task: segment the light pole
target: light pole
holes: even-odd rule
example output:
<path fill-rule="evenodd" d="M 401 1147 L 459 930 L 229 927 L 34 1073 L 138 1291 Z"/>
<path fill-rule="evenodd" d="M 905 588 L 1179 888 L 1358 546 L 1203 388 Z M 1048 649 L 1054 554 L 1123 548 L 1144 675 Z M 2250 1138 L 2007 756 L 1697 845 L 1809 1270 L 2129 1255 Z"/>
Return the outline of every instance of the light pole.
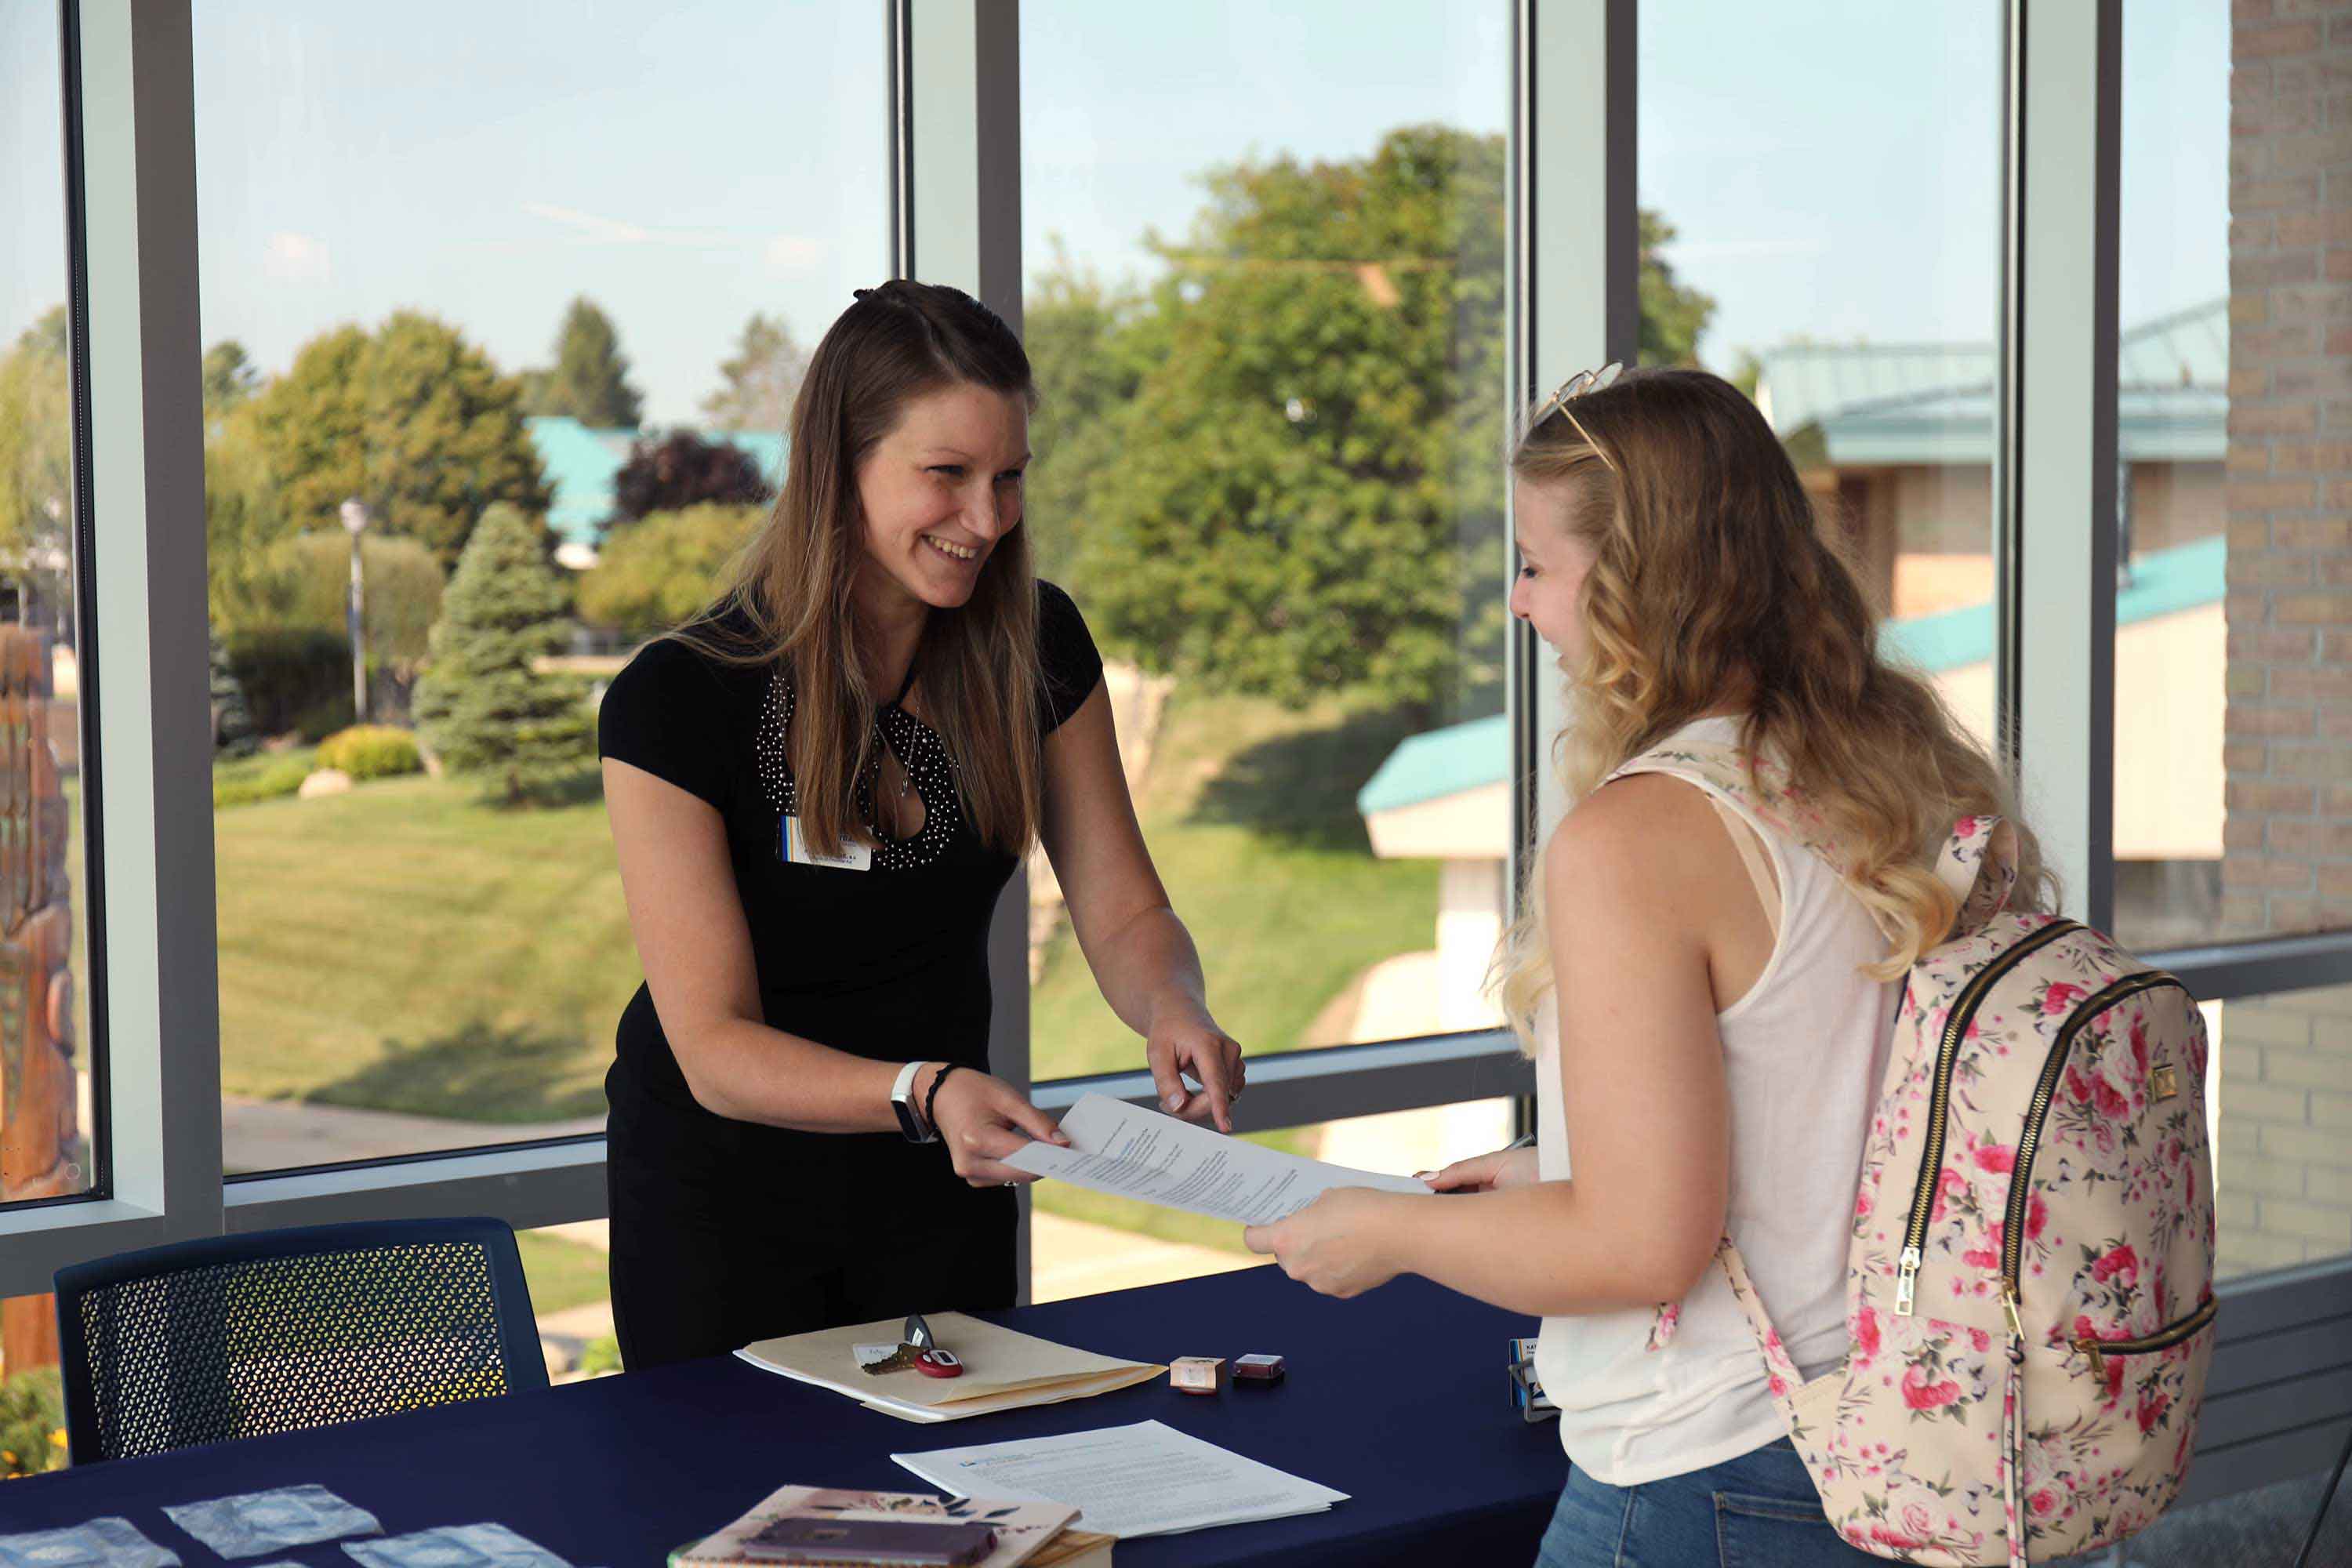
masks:
<path fill-rule="evenodd" d="M 351 538 L 351 567 L 347 617 L 352 650 L 355 722 L 365 722 L 368 717 L 368 695 L 363 641 L 363 597 L 362 537 L 370 519 L 366 505 L 355 497 L 344 500 L 340 507 L 340 517 Z"/>

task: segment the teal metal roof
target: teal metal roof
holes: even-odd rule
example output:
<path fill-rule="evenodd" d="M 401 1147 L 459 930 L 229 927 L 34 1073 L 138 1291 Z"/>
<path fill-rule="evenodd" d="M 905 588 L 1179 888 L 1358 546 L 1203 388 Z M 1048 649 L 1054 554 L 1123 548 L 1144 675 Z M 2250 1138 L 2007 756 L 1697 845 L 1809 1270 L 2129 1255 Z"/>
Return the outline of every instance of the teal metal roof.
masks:
<path fill-rule="evenodd" d="M 1995 358 L 1991 345 L 1832 345 L 1800 343 L 1769 350 L 1762 356 L 1757 402 L 1783 437 L 1818 426 L 1830 465 L 1846 467 L 1990 462 Z M 2226 447 L 2228 315 L 2225 299 L 2145 322 L 2121 334 L 2118 354 L 2118 447 L 2125 460 L 2221 461 Z"/>
<path fill-rule="evenodd" d="M 614 481 L 641 430 L 591 427 L 570 416 L 530 416 L 524 421 L 555 498 L 547 515 L 550 527 L 565 542 L 593 548 L 614 505 Z M 781 482 L 787 447 L 785 438 L 779 433 L 712 431 L 686 426 L 665 426 L 662 433 L 686 428 L 704 440 L 733 446 L 751 458 L 772 489 Z"/>
<path fill-rule="evenodd" d="M 2226 536 L 2218 536 L 2139 557 L 2116 594 L 2117 627 L 2219 602 L 2223 597 L 2227 551 Z M 1988 602 L 1882 626 L 1881 650 L 1929 676 L 1988 661 L 1993 657 L 1994 624 L 1993 605 Z"/>
<path fill-rule="evenodd" d="M 1507 715 L 1496 715 L 1413 735 L 1402 742 L 1356 795 L 1360 813 L 1367 816 L 1443 797 L 1502 781 L 1507 774 L 1509 731 Z"/>
<path fill-rule="evenodd" d="M 1507 720 L 1500 715 L 1417 734 L 1400 743 L 1356 795 L 1360 815 L 1391 811 L 1505 781 L 1508 768 Z M 2140 557 L 2116 595 L 2117 627 L 2218 603 L 2223 598 L 2227 538 L 2217 536 Z M 1928 616 L 1882 624 L 1881 651 L 1930 676 L 1990 660 L 1995 632 L 1992 605 L 1988 602 Z"/>

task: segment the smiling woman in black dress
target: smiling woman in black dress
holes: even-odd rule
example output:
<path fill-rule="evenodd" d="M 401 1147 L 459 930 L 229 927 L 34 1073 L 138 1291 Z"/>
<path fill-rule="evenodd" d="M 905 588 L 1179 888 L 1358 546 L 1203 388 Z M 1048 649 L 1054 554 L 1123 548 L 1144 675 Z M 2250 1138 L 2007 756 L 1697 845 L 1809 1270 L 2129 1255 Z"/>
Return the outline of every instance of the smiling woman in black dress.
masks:
<path fill-rule="evenodd" d="M 794 410 L 788 474 L 773 512 L 711 610 L 641 651 L 608 689 L 599 721 L 605 796 L 645 984 L 623 1013 L 608 1085 L 613 1303 L 625 1362 L 633 1368 L 730 1351 L 761 1337 L 920 1310 L 1008 1306 L 1013 1300 L 1013 1184 L 1030 1178 L 999 1162 L 1032 1138 L 1060 1138 L 1050 1119 L 987 1069 L 989 921 L 1021 852 L 1042 837 L 1103 996 L 1139 1034 L 1165 1107 L 1224 1126 L 1244 1075 L 1239 1048 L 1207 1012 L 1197 953 L 1150 863 L 1125 784 L 1096 647 L 1070 597 L 1034 577 L 1021 511 L 1032 374 L 1019 342 L 994 313 L 954 289 L 897 281 L 860 293 L 819 346 Z"/>

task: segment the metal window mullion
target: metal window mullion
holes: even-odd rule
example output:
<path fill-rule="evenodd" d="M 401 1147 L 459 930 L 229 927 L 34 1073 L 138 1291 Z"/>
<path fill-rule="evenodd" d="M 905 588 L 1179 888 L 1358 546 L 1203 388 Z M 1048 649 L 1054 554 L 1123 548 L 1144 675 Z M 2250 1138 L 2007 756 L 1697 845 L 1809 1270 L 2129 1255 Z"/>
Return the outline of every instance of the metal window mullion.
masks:
<path fill-rule="evenodd" d="M 1529 1096 L 1533 1068 L 1508 1031 L 1496 1029 L 1417 1039 L 1299 1050 L 1251 1058 L 1248 1095 L 1233 1108 L 1236 1131 L 1253 1132 L 1498 1098 Z M 1148 1108 L 1156 1105 L 1156 1089 L 1148 1071 L 1134 1071 L 1055 1079 L 1036 1086 L 1033 1099 L 1039 1109 L 1056 1114 L 1067 1110 L 1083 1094 L 1099 1094 Z"/>
<path fill-rule="evenodd" d="M 1578 370 L 1637 360 L 1639 326 L 1636 134 L 1636 5 L 1633 0 L 1519 0 L 1517 16 L 1518 227 L 1512 251 L 1519 289 L 1513 404 L 1529 407 Z M 1515 823 L 1511 886 L 1522 886 L 1528 853 L 1567 807 L 1550 761 L 1550 742 L 1565 722 L 1564 693 L 1555 659 L 1528 627 L 1518 626 L 1512 641 L 1513 758 L 1535 775 L 1516 792 L 1534 818 Z"/>
<path fill-rule="evenodd" d="M 992 309 L 1019 332 L 1023 327 L 1018 0 L 896 0 L 892 16 L 891 80 L 893 267 L 900 276 L 961 288 Z M 1028 948 L 1028 877 L 1017 867 L 994 911 L 988 941 L 988 963 L 992 994 L 989 1057 L 994 1074 L 1025 1092 L 1031 1082 Z M 1029 1300 L 1031 1194 L 1021 1188 L 1015 1275 L 1021 1301 Z"/>
<path fill-rule="evenodd" d="M 1575 372 L 1616 361 L 1636 363 L 1639 337 L 1636 0 L 1519 0 L 1514 12 L 1512 232 L 1507 252 L 1513 270 L 1509 408 L 1514 422 Z M 1529 626 L 1514 623 L 1506 647 L 1513 803 L 1506 893 L 1516 920 L 1535 855 L 1547 831 L 1568 809 L 1550 743 L 1566 722 L 1565 690 L 1556 658 Z M 1524 1089 L 1514 1120 L 1521 1134 L 1534 1130 L 1534 1101 Z M 1512 569 L 1507 542 L 1503 570 Z"/>
<path fill-rule="evenodd" d="M 86 531 L 83 642 L 105 649 L 103 702 L 95 705 L 93 756 L 104 759 L 105 853 L 92 857 L 91 986 L 106 1035 L 81 1047 L 104 1055 L 111 1192 L 94 1200 L 0 1213 L 0 1293 L 44 1292 L 58 1266 L 120 1249 L 215 1232 L 220 1225 L 219 1089 L 205 612 L 190 15 L 185 7 L 110 0 L 68 0 L 60 11 L 68 70 L 66 132 L 82 184 L 68 195 L 75 339 L 78 522 Z"/>
<path fill-rule="evenodd" d="M 2067 910 L 2105 930 L 2113 924 L 2114 629 L 2116 559 L 2116 384 L 2121 8 L 2119 0 L 2010 0 L 2006 125 L 1997 546 L 2002 630 L 2000 729 L 2012 743 L 2021 808 L 2065 884 Z"/>

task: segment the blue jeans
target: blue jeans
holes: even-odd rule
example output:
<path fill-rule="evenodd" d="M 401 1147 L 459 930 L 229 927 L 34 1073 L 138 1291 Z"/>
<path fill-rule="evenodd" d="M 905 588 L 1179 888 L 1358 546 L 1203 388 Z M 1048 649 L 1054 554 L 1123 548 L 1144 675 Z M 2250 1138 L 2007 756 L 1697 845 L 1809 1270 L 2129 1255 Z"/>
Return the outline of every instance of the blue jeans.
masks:
<path fill-rule="evenodd" d="M 1540 1547 L 1537 1568 L 1885 1568 L 1885 1561 L 1845 1543 L 1828 1525 L 1812 1481 L 1786 1438 L 1724 1463 L 1653 1482 L 1617 1489 L 1573 1468 Z"/>

